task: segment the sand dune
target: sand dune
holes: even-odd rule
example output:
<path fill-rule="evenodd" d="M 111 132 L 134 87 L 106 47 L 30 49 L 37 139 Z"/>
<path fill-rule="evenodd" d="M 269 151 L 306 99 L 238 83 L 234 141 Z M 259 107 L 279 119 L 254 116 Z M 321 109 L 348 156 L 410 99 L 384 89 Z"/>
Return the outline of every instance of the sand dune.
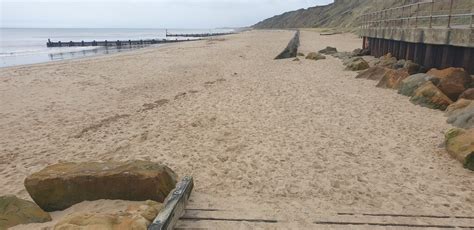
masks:
<path fill-rule="evenodd" d="M 416 106 L 394 91 L 373 87 L 377 82 L 355 79 L 356 72 L 346 72 L 340 60 L 331 57 L 318 61 L 272 60 L 286 45 L 293 33 L 286 31 L 252 31 L 215 40 L 176 44 L 101 57 L 0 69 L 0 194 L 15 194 L 23 198 L 29 198 L 23 184 L 24 177 L 50 164 L 63 161 L 117 160 L 140 159 L 164 162 L 181 175 L 194 175 L 196 184 L 192 206 L 232 208 L 255 217 L 265 215 L 285 220 L 299 228 L 307 227 L 315 213 L 358 212 L 473 215 L 474 211 L 474 175 L 449 156 L 442 146 L 444 132 L 450 128 L 442 112 Z M 319 50 L 329 45 L 337 47 L 341 51 L 350 51 L 361 46 L 361 40 L 352 35 L 319 36 L 315 31 L 301 31 L 301 52 L 306 53 Z M 241 228 L 252 227 L 242 223 Z"/>

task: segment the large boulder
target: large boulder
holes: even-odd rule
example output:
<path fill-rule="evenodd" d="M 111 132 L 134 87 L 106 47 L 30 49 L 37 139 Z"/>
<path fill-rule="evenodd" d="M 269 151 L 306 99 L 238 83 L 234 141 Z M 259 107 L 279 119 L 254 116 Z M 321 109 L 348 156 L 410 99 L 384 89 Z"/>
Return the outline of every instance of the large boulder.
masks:
<path fill-rule="evenodd" d="M 44 210 L 49 211 L 64 210 L 72 205 L 86 200 L 90 201 L 102 199 L 138 201 L 151 200 L 162 202 L 168 194 L 175 186 L 177 177 L 173 171 L 167 167 L 161 164 L 145 161 L 129 161 L 127 162 L 106 162 L 62 163 L 49 166 L 40 171 L 29 176 L 25 180 L 25 186 L 28 192 L 35 202 Z"/>
<path fill-rule="evenodd" d="M 355 49 L 352 53 L 353 56 L 365 56 L 370 55 L 370 50 L 368 49 L 363 49 L 357 48 L 359 49 Z"/>
<path fill-rule="evenodd" d="M 468 89 L 461 94 L 459 98 L 462 99 L 474 100 L 474 88 L 470 88 Z"/>
<path fill-rule="evenodd" d="M 407 70 L 405 69 L 399 69 L 395 70 L 391 69 L 390 70 L 385 73 L 385 74 L 376 86 L 376 87 L 394 89 L 398 89 L 400 86 L 402 81 L 408 77 L 409 75 Z"/>
<path fill-rule="evenodd" d="M 22 224 L 37 223 L 42 223 L 47 222 L 52 220 L 50 215 L 33 202 L 17 198 L 16 196 L 0 196 L 0 229 L 7 229 L 7 228 Z"/>
<path fill-rule="evenodd" d="M 447 122 L 452 125 L 461 128 L 469 129 L 470 128 L 474 128 L 474 100 L 459 99 L 456 103 L 454 103 L 448 107 L 446 111 L 446 116 L 447 114 L 448 118 Z"/>
<path fill-rule="evenodd" d="M 421 66 L 419 64 L 412 62 L 414 61 L 408 60 L 406 60 L 404 65 L 403 68 L 407 69 L 408 73 L 411 75 L 413 75 L 419 73 L 421 69 Z"/>
<path fill-rule="evenodd" d="M 325 59 L 327 58 L 323 55 L 318 53 L 312 52 L 310 52 L 306 57 L 306 59 L 313 60 L 320 60 Z"/>
<path fill-rule="evenodd" d="M 365 59 L 358 57 L 354 57 L 356 58 L 351 58 L 344 62 L 344 63 L 346 66 L 346 70 L 355 71 L 364 70 L 369 68 L 369 66 L 368 62 L 364 60 Z"/>
<path fill-rule="evenodd" d="M 375 67 L 371 67 L 357 75 L 356 78 L 360 78 L 364 79 L 375 80 L 380 81 L 390 69 L 384 67 L 376 66 Z"/>
<path fill-rule="evenodd" d="M 409 100 L 413 103 L 421 106 L 430 108 L 435 109 L 445 110 L 449 105 L 454 102 L 451 100 L 442 92 L 430 81 L 428 81 L 421 86 L 415 90 L 413 97 Z"/>
<path fill-rule="evenodd" d="M 407 62 L 403 59 L 398 60 L 395 64 L 392 65 L 393 70 L 394 69 L 399 69 L 404 68 L 404 67 L 406 63 Z"/>
<path fill-rule="evenodd" d="M 134 230 L 146 230 L 162 208 L 162 204 L 152 201 L 147 201 L 142 205 L 130 205 L 126 210 L 115 213 L 74 213 L 67 216 L 55 225 L 54 230 L 74 230 L 85 229 L 83 230 L 92 229 L 119 230 L 133 229 Z"/>
<path fill-rule="evenodd" d="M 437 86 L 444 94 L 448 96 L 451 100 L 456 101 L 459 97 L 466 89 L 470 84 L 472 80 L 470 75 L 466 72 L 465 72 L 463 68 L 455 68 L 451 67 L 443 70 L 433 69 L 427 72 L 427 74 L 434 77 L 439 79 L 439 82 Z"/>
<path fill-rule="evenodd" d="M 389 53 L 379 58 L 380 60 L 380 62 L 376 65 L 388 68 L 392 68 L 395 63 L 397 63 L 397 59 L 394 57 L 393 57 L 391 53 Z"/>
<path fill-rule="evenodd" d="M 327 48 L 326 46 L 326 48 L 319 51 L 319 53 L 324 54 L 330 55 L 333 54 L 338 53 L 337 49 L 333 47 L 328 46 Z"/>
<path fill-rule="evenodd" d="M 446 140 L 446 148 L 449 154 L 461 162 L 464 166 L 466 168 L 474 171 L 474 129 L 464 130 L 466 129 L 453 129 L 448 132 L 445 136 Z"/>
<path fill-rule="evenodd" d="M 407 96 L 411 97 L 414 93 L 416 89 L 417 89 L 426 82 L 433 78 L 426 74 L 421 73 L 419 74 L 415 74 L 410 76 L 403 80 L 402 80 L 398 93 Z"/>

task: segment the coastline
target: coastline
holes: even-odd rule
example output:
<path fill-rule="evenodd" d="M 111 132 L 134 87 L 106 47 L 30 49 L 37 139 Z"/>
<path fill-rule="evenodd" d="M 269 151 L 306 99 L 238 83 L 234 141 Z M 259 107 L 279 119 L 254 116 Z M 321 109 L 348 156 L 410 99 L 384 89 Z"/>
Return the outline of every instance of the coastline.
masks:
<path fill-rule="evenodd" d="M 288 31 L 251 31 L 214 40 L 165 45 L 122 53 L 22 66 L 0 68 L 0 108 L 0 145 L 2 149 L 0 187 L 4 188 L 1 194 L 11 194 L 30 199 L 23 186 L 23 177 L 47 165 L 61 161 L 110 160 L 140 159 L 164 162 L 180 175 L 194 175 L 196 182 L 196 192 L 192 201 L 193 207 L 233 208 L 241 212 L 284 219 L 289 227 L 311 228 L 311 221 L 315 214 L 334 213 L 346 211 L 394 213 L 468 215 L 474 213 L 473 173 L 464 169 L 439 146 L 443 141 L 443 133 L 450 128 L 443 113 L 413 105 L 405 98 L 392 91 L 373 87 L 375 82 L 355 79 L 356 73 L 344 71 L 341 61 L 332 57 L 316 62 L 310 61 L 272 60 L 286 45 L 293 33 Z M 324 37 L 315 32 L 302 30 L 300 52 L 307 54 L 331 45 L 342 51 L 352 51 L 363 43 L 351 33 Z M 160 106 L 158 100 L 167 100 Z"/>

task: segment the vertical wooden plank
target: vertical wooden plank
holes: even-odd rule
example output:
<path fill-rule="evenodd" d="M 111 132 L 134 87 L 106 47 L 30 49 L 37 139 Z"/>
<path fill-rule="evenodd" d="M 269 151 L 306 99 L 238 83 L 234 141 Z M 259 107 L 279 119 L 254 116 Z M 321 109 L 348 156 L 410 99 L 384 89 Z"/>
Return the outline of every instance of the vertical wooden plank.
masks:
<path fill-rule="evenodd" d="M 413 43 L 408 43 L 407 45 L 407 49 L 405 59 L 408 60 L 412 60 L 413 62 L 414 58 L 414 54 L 415 44 Z"/>
<path fill-rule="evenodd" d="M 469 72 L 471 73 L 469 74 L 474 74 L 474 65 L 471 63 L 474 63 L 474 57 L 473 59 L 474 54 L 473 49 L 474 51 L 474 48 L 463 48 L 463 63 L 462 65 L 465 70 Z"/>

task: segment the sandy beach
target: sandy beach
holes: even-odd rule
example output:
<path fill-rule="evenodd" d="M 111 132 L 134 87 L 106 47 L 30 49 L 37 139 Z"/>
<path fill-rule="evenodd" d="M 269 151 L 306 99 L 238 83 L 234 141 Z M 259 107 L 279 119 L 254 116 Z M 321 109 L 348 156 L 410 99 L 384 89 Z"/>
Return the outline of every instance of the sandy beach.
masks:
<path fill-rule="evenodd" d="M 448 155 L 443 146 L 444 133 L 451 128 L 442 112 L 413 105 L 408 99 L 392 90 L 375 88 L 377 82 L 355 78 L 357 72 L 345 71 L 341 61 L 330 56 L 325 60 L 273 60 L 291 40 L 293 31 L 251 31 L 212 40 L 175 44 L 104 56 L 0 69 L 0 195 L 12 194 L 31 200 L 22 183 L 26 176 L 50 164 L 67 161 L 148 160 L 165 163 L 180 176 L 191 175 L 196 179 L 190 207 L 225 209 L 229 217 L 264 218 L 277 219 L 280 223 L 265 225 L 260 223 L 238 222 L 231 226 L 216 222 L 203 223 L 179 222 L 180 227 L 195 227 L 250 229 L 257 227 L 264 229 L 315 229 L 314 221 L 321 216 L 329 216 L 342 212 L 472 216 L 474 212 L 474 172 L 464 169 L 460 163 Z M 350 51 L 361 46 L 362 40 L 351 34 L 320 36 L 317 31 L 302 30 L 300 52 L 307 54 L 332 45 L 340 51 Z M 87 205 L 81 204 L 75 210 L 87 209 Z M 58 211 L 52 218 L 65 214 Z M 52 226 L 48 223 L 32 227 Z"/>

